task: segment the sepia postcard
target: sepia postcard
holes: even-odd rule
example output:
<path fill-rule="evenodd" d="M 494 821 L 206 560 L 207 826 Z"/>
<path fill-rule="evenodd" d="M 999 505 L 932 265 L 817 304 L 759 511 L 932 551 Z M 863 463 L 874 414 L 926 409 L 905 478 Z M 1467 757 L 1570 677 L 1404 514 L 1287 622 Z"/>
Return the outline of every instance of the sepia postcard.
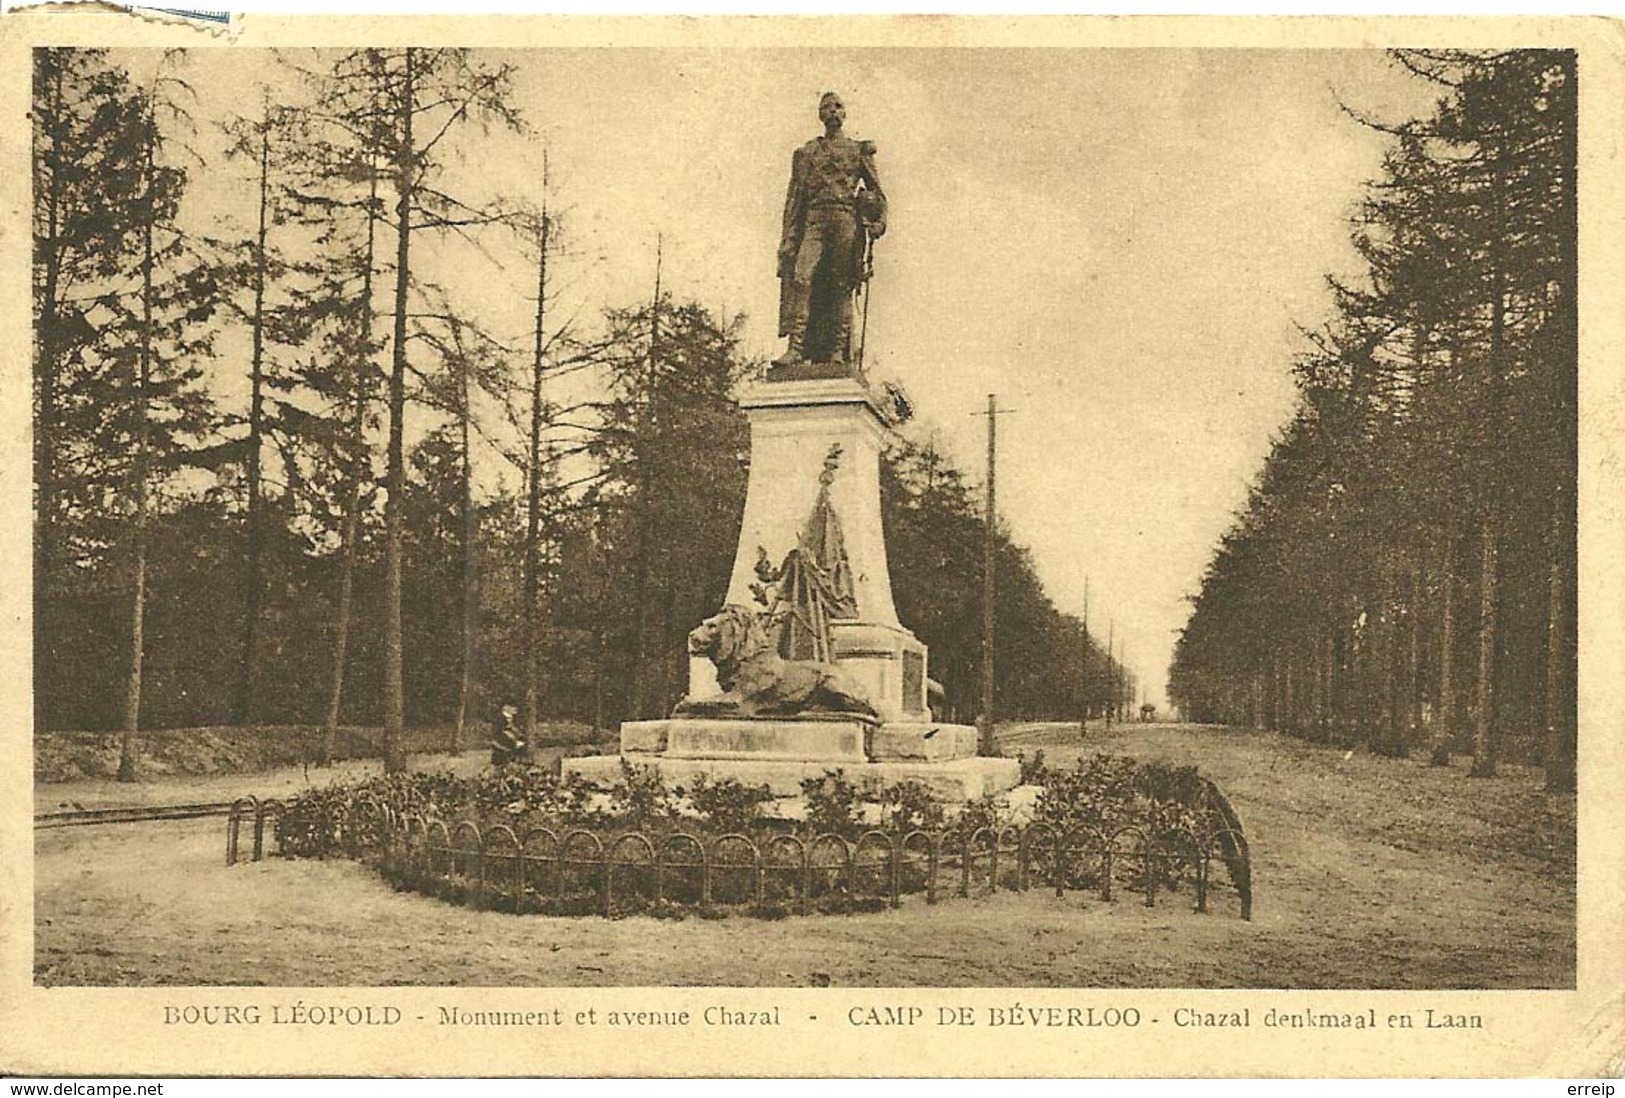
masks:
<path fill-rule="evenodd" d="M 9 751 L 0 828 L 0 1070 L 11 1075 L 1072 1077 L 1422 1076 L 1619 1078 L 1625 1071 L 1625 690 L 1622 545 L 1625 30 L 1596 18 L 302 17 L 63 4 L 0 14 L 0 497 L 11 566 L 0 587 Z"/>

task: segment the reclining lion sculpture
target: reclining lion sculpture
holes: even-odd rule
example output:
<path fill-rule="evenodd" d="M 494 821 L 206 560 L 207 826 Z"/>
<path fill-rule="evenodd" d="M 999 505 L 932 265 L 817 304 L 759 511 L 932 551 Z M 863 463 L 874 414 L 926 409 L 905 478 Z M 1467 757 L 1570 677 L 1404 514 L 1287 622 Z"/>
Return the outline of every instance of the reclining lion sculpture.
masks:
<path fill-rule="evenodd" d="M 679 716 L 787 717 L 810 713 L 832 713 L 878 719 L 878 714 L 850 674 L 834 663 L 810 660 L 788 660 L 781 657 L 758 612 L 731 603 L 689 632 L 688 653 L 710 659 L 716 668 L 717 680 L 725 694 L 713 699 L 684 699 L 673 712 Z"/>

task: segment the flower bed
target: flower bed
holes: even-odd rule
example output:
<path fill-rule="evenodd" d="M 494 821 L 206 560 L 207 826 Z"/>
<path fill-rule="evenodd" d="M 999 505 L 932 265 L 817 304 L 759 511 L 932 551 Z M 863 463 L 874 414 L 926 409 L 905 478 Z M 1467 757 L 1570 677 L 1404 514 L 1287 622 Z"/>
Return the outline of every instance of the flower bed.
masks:
<path fill-rule="evenodd" d="M 561 914 L 717 915 L 738 909 L 771 918 L 793 912 L 874 910 L 921 892 L 932 903 L 941 895 L 1044 884 L 1060 893 L 1138 891 L 1152 904 L 1158 892 L 1190 887 L 1199 910 L 1206 909 L 1209 865 L 1216 857 L 1228 863 L 1244 916 L 1250 915 L 1250 882 L 1240 824 L 1218 790 L 1192 768 L 1172 768 L 1099 754 L 1063 771 L 1046 768 L 1040 758 L 1024 761 L 1024 771 L 1038 789 L 1024 820 L 992 798 L 965 806 L 953 816 L 918 782 L 891 787 L 867 801 L 838 769 L 803 783 L 804 819 L 789 820 L 763 815 L 772 795 L 729 779 L 668 790 L 655 770 L 623 763 L 622 780 L 607 788 L 539 769 L 505 768 L 462 779 L 445 773 L 394 775 L 312 791 L 274 808 L 277 849 L 285 857 L 349 856 L 374 866 L 397 886 L 480 907 Z"/>

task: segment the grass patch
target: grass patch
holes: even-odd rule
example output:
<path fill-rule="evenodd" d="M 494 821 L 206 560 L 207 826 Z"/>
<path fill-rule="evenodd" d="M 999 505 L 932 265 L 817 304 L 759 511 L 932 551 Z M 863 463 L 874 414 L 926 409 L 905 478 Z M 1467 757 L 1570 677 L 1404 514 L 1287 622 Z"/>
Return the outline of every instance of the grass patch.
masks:
<path fill-rule="evenodd" d="M 324 736 L 320 726 L 253 725 L 144 730 L 136 736 L 137 770 L 143 777 L 251 773 L 304 764 L 313 760 Z M 115 731 L 45 731 L 36 733 L 34 747 L 34 777 L 37 782 L 56 783 L 87 779 L 114 779 L 117 774 L 122 733 Z M 382 758 L 383 729 L 369 726 L 340 726 L 335 742 L 334 761 Z M 555 722 L 544 725 L 537 738 L 537 747 L 610 743 L 614 735 L 606 731 L 595 737 L 590 726 L 572 722 Z M 433 754 L 450 750 L 451 726 L 428 726 L 405 729 L 402 748 L 408 754 Z M 480 723 L 464 729 L 462 749 L 484 749 L 488 744 L 488 727 Z"/>

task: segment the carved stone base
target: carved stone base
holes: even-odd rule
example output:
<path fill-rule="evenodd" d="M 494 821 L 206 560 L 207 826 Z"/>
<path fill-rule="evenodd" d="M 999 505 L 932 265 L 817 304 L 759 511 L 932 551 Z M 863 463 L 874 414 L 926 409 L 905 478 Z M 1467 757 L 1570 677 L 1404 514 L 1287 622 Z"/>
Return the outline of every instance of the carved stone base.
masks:
<path fill-rule="evenodd" d="M 876 730 L 870 741 L 870 758 L 876 762 L 895 761 L 945 762 L 974 756 L 978 745 L 978 731 L 974 726 L 927 723 L 889 723 Z"/>
<path fill-rule="evenodd" d="M 805 719 L 765 720 L 712 718 L 675 718 L 667 720 L 625 722 L 621 732 L 621 752 L 636 763 L 649 761 L 641 756 L 653 754 L 668 758 L 699 759 L 753 758 L 763 760 L 827 761 L 833 763 L 862 763 L 868 761 L 866 747 L 875 725 L 856 719 Z"/>
<path fill-rule="evenodd" d="M 974 757 L 977 734 L 975 727 L 929 722 L 875 724 L 858 718 L 825 717 L 781 720 L 689 718 L 628 722 L 621 729 L 621 755 L 565 759 L 564 772 L 608 784 L 621 780 L 621 758 L 637 766 L 656 766 L 669 786 L 680 785 L 702 774 L 712 779 L 731 777 L 747 785 L 767 785 L 776 796 L 799 796 L 803 779 L 820 777 L 828 770 L 842 769 L 849 781 L 870 792 L 904 781 L 920 781 L 946 802 L 957 804 L 1013 788 L 1019 779 L 1018 760 Z"/>
<path fill-rule="evenodd" d="M 805 359 L 792 359 L 785 357 L 773 361 L 766 370 L 765 381 L 776 382 L 860 378 L 854 363 L 837 360 L 816 362 Z"/>
<path fill-rule="evenodd" d="M 928 652 L 925 645 L 909 631 L 900 627 L 859 621 L 836 621 L 829 624 L 832 645 L 837 662 L 864 690 L 864 695 L 883 720 L 890 722 L 922 722 L 930 719 L 927 701 Z"/>

